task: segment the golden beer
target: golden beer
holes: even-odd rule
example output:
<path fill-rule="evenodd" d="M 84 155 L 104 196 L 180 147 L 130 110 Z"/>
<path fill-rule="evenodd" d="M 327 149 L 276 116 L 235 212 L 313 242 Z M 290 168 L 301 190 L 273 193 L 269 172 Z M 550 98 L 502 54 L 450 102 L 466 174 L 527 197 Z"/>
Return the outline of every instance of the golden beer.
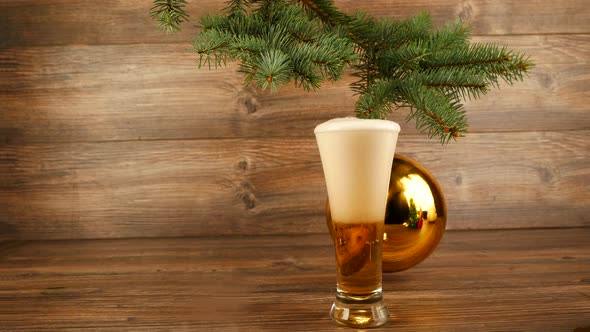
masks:
<path fill-rule="evenodd" d="M 337 279 L 339 290 L 351 294 L 369 294 L 381 290 L 382 263 L 381 254 L 383 231 L 383 222 L 345 223 L 333 221 L 333 231 L 336 261 L 337 265 Z"/>
<path fill-rule="evenodd" d="M 334 243 L 337 272 L 337 286 L 336 299 L 332 307 L 331 316 L 338 323 L 354 327 L 370 327 L 384 325 L 389 317 L 389 313 L 383 301 L 382 290 L 382 263 L 381 252 L 387 195 L 392 163 L 400 125 L 386 120 L 368 120 L 352 118 L 342 118 L 328 121 L 317 126 L 314 130 L 320 153 L 328 194 L 332 220 L 330 232 Z"/>

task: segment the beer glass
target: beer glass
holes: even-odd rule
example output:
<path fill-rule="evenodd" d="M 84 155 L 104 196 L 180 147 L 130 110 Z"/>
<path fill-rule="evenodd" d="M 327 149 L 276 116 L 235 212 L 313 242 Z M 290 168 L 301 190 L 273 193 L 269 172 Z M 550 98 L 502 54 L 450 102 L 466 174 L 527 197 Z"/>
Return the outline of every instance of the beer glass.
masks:
<path fill-rule="evenodd" d="M 317 126 L 314 131 L 319 149 L 327 188 L 332 224 L 331 235 L 334 243 L 337 271 L 337 285 L 336 298 L 330 313 L 332 319 L 341 324 L 358 328 L 384 325 L 389 319 L 389 313 L 383 301 L 382 290 L 382 262 L 381 251 L 383 239 L 383 231 L 388 189 L 394 153 L 400 127 L 397 123 L 385 120 L 346 118 L 340 118 L 325 122 Z"/>

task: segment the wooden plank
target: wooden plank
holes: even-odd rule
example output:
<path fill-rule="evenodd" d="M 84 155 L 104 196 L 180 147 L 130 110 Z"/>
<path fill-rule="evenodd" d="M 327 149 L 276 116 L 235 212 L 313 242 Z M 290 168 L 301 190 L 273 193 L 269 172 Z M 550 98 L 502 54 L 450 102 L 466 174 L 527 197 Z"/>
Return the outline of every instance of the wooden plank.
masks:
<path fill-rule="evenodd" d="M 335 274 L 332 245 L 327 234 L 283 236 L 101 240 L 6 242 L 0 246 L 0 317 L 4 331 L 156 331 L 183 330 L 234 331 L 332 331 L 337 327 L 328 317 L 329 307 L 334 298 Z M 590 228 L 568 229 L 476 231 L 448 231 L 437 250 L 428 260 L 408 271 L 383 276 L 385 301 L 394 318 L 388 325 L 374 331 L 454 331 L 475 328 L 479 331 L 538 330 L 569 331 L 590 326 L 590 242 Z"/>
<path fill-rule="evenodd" d="M 175 141 L 139 141 L 102 143 L 7 145 L 0 146 L 0 174 L 8 175 L 0 178 L 0 232 L 3 238 L 30 239 L 53 239 L 211 235 L 216 234 L 288 234 L 325 232 L 324 211 L 326 195 L 323 176 L 315 141 L 311 138 L 287 138 Z M 474 134 L 468 140 L 443 147 L 433 145 L 421 136 L 406 136 L 399 141 L 397 152 L 413 157 L 431 171 L 441 184 L 449 206 L 448 229 L 457 229 L 555 227 L 590 226 L 589 151 L 590 131 Z"/>
<path fill-rule="evenodd" d="M 215 70 L 197 69 L 192 55 L 180 44 L 161 45 L 75 46 L 10 48 L 0 52 L 0 58 L 8 65 L 0 74 L 0 142 L 19 143 L 46 142 L 85 142 L 118 140 L 268 137 L 309 136 L 315 125 L 330 118 L 352 115 L 356 98 L 347 86 L 355 79 L 350 77 L 333 84 L 326 84 L 319 92 L 309 93 L 287 86 L 274 95 L 243 87 L 242 78 L 232 67 Z M 589 129 L 590 118 L 587 103 L 590 74 L 589 53 L 590 35 L 569 36 L 516 36 L 498 40 L 494 38 L 476 38 L 477 42 L 499 41 L 530 54 L 538 65 L 526 82 L 510 87 L 505 85 L 479 100 L 466 102 L 471 132 L 479 132 Z M 414 122 L 405 124 L 406 112 L 400 111 L 392 115 L 392 119 L 403 124 L 402 135 L 416 133 Z"/>
<path fill-rule="evenodd" d="M 568 0 L 554 4 L 546 0 L 540 2 L 520 1 L 487 1 L 483 0 L 467 1 L 439 0 L 397 1 L 379 0 L 375 1 L 367 0 L 362 1 L 352 0 L 336 0 L 336 4 L 343 9 L 352 11 L 357 10 L 365 11 L 379 17 L 395 16 L 402 19 L 422 12 L 430 12 L 435 24 L 441 26 L 451 20 L 460 19 L 472 25 L 474 34 L 481 35 L 540 34 L 565 33 L 587 33 L 589 28 L 587 23 L 590 18 L 590 10 L 584 0 Z"/>
<path fill-rule="evenodd" d="M 34 0 L 22 0 L 18 1 L 0 1 L 0 31 L 2 31 L 2 46 L 30 45 L 105 44 L 123 44 L 177 42 L 189 41 L 198 30 L 193 25 L 198 25 L 198 18 L 202 15 L 220 12 L 226 2 L 219 0 L 190 1 L 187 10 L 191 17 L 191 23 L 184 25 L 184 30 L 177 34 L 166 34 L 158 32 L 148 14 L 152 2 L 143 0 L 90 2 L 79 0 L 43 1 Z M 590 11 L 584 0 L 575 0 L 530 2 L 496 1 L 476 0 L 459 2 L 452 0 L 424 1 L 352 0 L 336 0 L 336 5 L 344 11 L 363 10 L 379 17 L 388 16 L 403 18 L 425 11 L 432 13 L 434 23 L 439 26 L 445 22 L 459 18 L 473 25 L 475 35 L 581 33 L 590 33 L 587 23 L 590 19 Z"/>

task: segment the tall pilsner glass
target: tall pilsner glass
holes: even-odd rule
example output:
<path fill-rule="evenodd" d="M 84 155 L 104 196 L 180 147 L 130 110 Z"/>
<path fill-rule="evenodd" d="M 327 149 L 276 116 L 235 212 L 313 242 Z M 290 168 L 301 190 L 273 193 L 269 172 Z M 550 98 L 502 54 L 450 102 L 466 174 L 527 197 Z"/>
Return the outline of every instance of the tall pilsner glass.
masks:
<path fill-rule="evenodd" d="M 397 123 L 385 120 L 374 120 L 351 118 L 332 119 L 319 125 L 314 130 L 319 149 L 327 188 L 333 228 L 331 232 L 334 244 L 337 268 L 337 293 L 330 315 L 338 323 L 354 327 L 372 327 L 384 324 L 389 320 L 389 313 L 383 301 L 382 290 L 382 258 L 381 254 L 386 203 L 392 164 L 398 135 L 400 128 Z"/>

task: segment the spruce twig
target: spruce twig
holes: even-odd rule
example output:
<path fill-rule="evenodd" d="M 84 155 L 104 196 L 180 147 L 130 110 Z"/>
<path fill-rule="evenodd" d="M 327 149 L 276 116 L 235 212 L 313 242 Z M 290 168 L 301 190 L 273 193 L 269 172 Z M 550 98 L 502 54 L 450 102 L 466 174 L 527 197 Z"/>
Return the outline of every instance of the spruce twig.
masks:
<path fill-rule="evenodd" d="M 199 66 L 219 66 L 231 61 L 239 61 L 239 71 L 245 74 L 244 82 L 256 84 L 264 90 L 277 91 L 279 86 L 291 82 L 307 91 L 319 89 L 324 81 L 339 80 L 346 66 L 352 68 L 355 79 L 350 86 L 359 97 L 355 107 L 357 117 L 383 119 L 398 108 L 410 108 L 408 120 L 414 120 L 417 128 L 431 137 L 438 137 L 443 144 L 462 136 L 467 129 L 466 115 L 461 100 L 479 98 L 503 81 L 509 84 L 523 80 L 534 65 L 524 54 L 491 43 L 485 44 L 470 43 L 470 27 L 459 21 L 450 22 L 440 29 L 433 29 L 431 17 L 425 13 L 403 20 L 384 18 L 377 19 L 363 12 L 346 14 L 338 10 L 332 0 L 229 0 L 223 14 L 200 17 L 202 30 L 192 43 Z M 184 0 L 155 0 L 150 15 L 160 21 L 160 27 L 169 31 L 178 30 L 181 22 L 186 21 L 188 16 L 182 8 L 187 4 Z"/>
<path fill-rule="evenodd" d="M 172 32 L 180 30 L 180 23 L 188 21 L 188 15 L 184 9 L 187 3 L 185 0 L 154 0 L 153 5 L 150 10 L 150 16 L 158 21 L 158 29 L 164 31 Z"/>

